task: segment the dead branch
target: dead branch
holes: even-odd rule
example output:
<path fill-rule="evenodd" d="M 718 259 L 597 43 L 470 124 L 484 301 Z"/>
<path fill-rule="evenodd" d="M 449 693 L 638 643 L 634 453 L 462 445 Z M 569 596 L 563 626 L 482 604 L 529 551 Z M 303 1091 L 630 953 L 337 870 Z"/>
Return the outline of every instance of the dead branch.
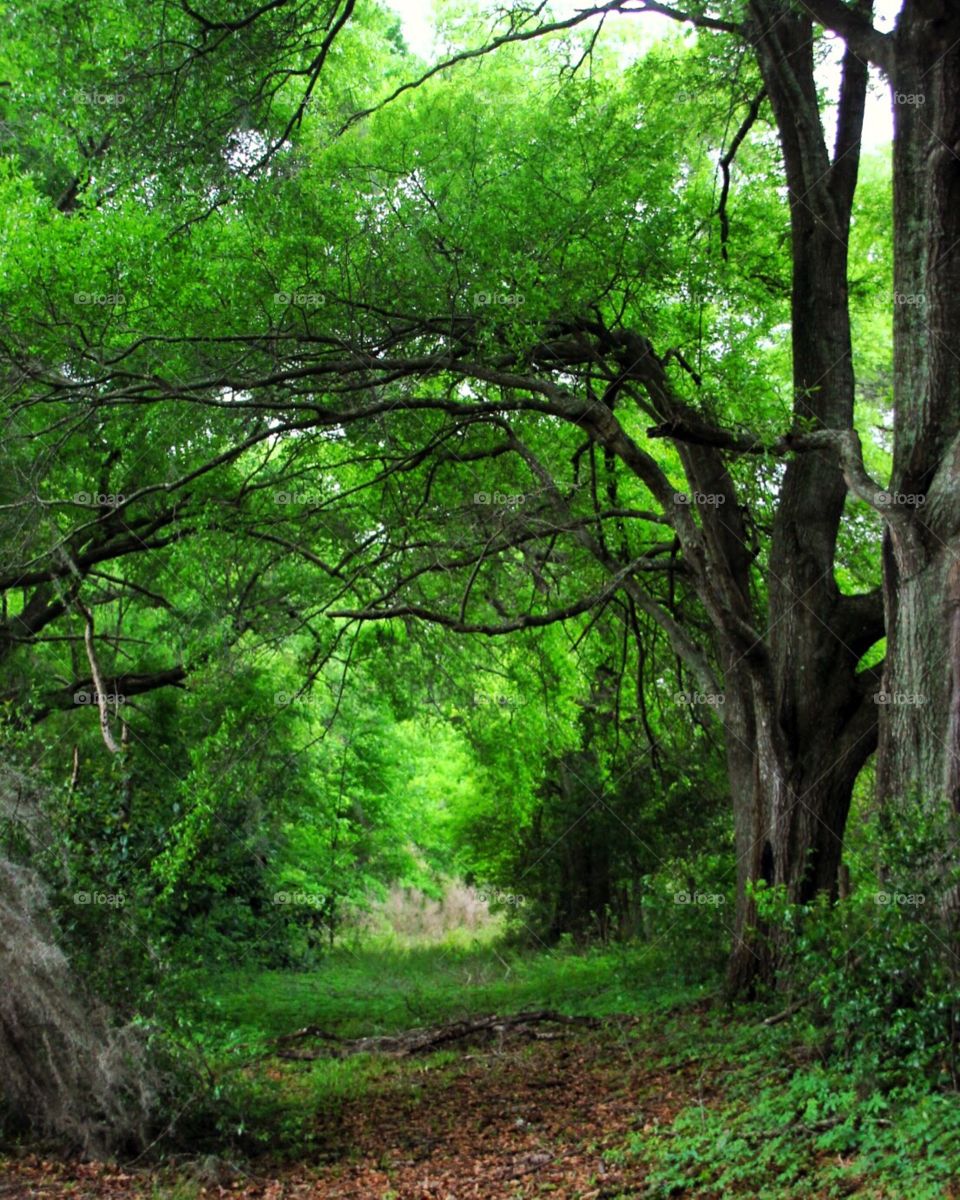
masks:
<path fill-rule="evenodd" d="M 534 1037 L 539 1036 L 533 1027 L 545 1023 L 592 1028 L 598 1028 L 602 1023 L 598 1017 L 572 1016 L 549 1010 L 537 1010 L 507 1015 L 491 1015 L 458 1021 L 438 1026 L 414 1029 L 399 1034 L 342 1039 L 315 1026 L 310 1026 L 274 1040 L 281 1045 L 276 1054 L 282 1058 L 304 1060 L 333 1057 L 343 1058 L 362 1053 L 375 1053 L 393 1057 L 408 1057 L 433 1051 L 444 1046 L 478 1037 L 497 1036 L 508 1030 Z M 301 1049 L 292 1044 L 317 1038 L 329 1044 L 325 1048 Z"/>

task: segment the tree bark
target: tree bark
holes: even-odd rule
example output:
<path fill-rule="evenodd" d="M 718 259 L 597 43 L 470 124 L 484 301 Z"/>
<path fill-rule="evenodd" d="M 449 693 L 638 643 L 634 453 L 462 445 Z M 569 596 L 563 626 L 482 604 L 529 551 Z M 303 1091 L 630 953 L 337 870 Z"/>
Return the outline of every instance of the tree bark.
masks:
<path fill-rule="evenodd" d="M 736 923 L 727 980 L 728 991 L 745 995 L 776 978 L 778 951 L 772 932 L 759 928 L 750 885 L 758 881 L 783 886 L 790 901 L 804 904 L 820 891 L 836 896 L 845 825 L 856 775 L 876 743 L 876 719 L 856 670 L 859 658 L 880 632 L 878 604 L 872 614 L 862 597 L 844 597 L 838 589 L 834 570 L 837 540 L 847 489 L 837 458 L 826 450 L 795 456 L 785 471 L 771 542 L 764 654 L 726 665 L 726 738 L 733 801 L 738 874 Z M 824 142 L 814 73 L 812 21 L 805 12 L 775 0 L 753 0 L 748 28 L 779 130 L 789 196 L 792 260 L 792 337 L 795 428 L 850 428 L 853 422 L 854 382 L 847 282 L 847 255 L 867 78 L 866 64 L 849 52 L 844 59 L 836 145 L 832 159 Z"/>
<path fill-rule="evenodd" d="M 884 557 L 888 640 L 878 768 L 879 799 L 935 806 L 953 823 L 960 812 L 960 470 L 960 9 L 948 0 L 907 0 L 895 30 L 892 76 L 894 123 L 894 354 L 895 438 L 890 507 L 903 508 L 912 516 L 907 535 L 890 523 Z"/>
<path fill-rule="evenodd" d="M 868 5 L 849 7 L 830 0 L 813 0 L 805 7 L 888 73 L 894 112 L 894 461 L 889 493 L 882 498 L 888 521 L 884 543 L 884 601 L 887 648 L 879 707 L 878 791 L 881 802 L 923 805 L 943 814 L 955 833 L 960 815 L 960 487 L 960 342 L 960 9 L 950 0 L 906 0 L 892 38 L 871 28 Z M 793 899 L 831 883 L 845 812 L 842 788 L 829 783 L 813 808 L 821 830 L 817 834 L 790 778 L 810 773 L 791 747 L 786 785 L 780 793 L 781 762 L 775 752 L 757 764 L 755 776 L 770 775 L 775 806 L 781 794 L 796 820 L 793 836 L 781 836 L 790 825 L 770 819 L 771 837 L 758 858 L 745 804 L 737 826 L 739 844 L 748 845 L 754 861 L 740 873 L 786 883 Z M 837 334 L 843 331 L 846 307 L 845 237 L 838 240 L 833 259 L 816 252 L 808 263 L 817 272 L 806 281 L 798 266 L 798 232 L 813 246 L 819 233 L 792 204 L 794 243 L 794 342 L 796 379 L 833 342 L 829 357 L 844 373 Z M 781 506 L 774 557 L 779 564 L 773 590 L 786 578 L 802 589 L 804 563 L 810 569 L 808 594 L 821 593 L 814 612 L 826 601 L 817 571 L 831 526 L 816 505 L 832 503 L 812 460 L 798 460 L 799 501 Z M 771 636 L 772 656 L 778 666 L 794 656 L 793 686 L 779 669 L 780 731 L 807 724 L 813 700 L 836 704 L 819 673 L 806 651 L 819 642 L 823 654 L 830 648 L 802 616 L 792 615 Z M 774 25 L 763 25 L 779 5 L 753 3 L 751 9 L 760 63 L 777 114 L 789 179 L 792 143 L 804 125 L 803 114 L 792 114 L 775 87 L 778 64 L 792 58 L 783 36 L 791 21 L 782 10 Z M 839 402 L 846 387 L 830 369 L 810 413 L 819 422 L 842 430 L 853 423 Z M 742 937 L 731 962 L 731 982 L 742 988 L 758 975 Z M 836 785 L 861 755 L 849 736 L 832 761 Z M 786 520 L 806 507 L 812 523 L 794 526 L 801 537 L 784 559 Z M 797 856 L 807 845 L 814 854 L 798 876 Z M 747 901 L 737 927 L 748 932 L 753 918 Z M 832 330 L 816 319 L 821 311 L 833 311 Z M 767 798 L 761 794 L 754 801 L 758 820 Z M 829 214 L 822 210 L 815 218 L 829 228 Z M 746 791 L 746 760 L 738 768 Z M 863 678 L 858 689 L 865 696 L 870 677 Z M 841 132 L 833 169 L 840 164 Z M 804 648 L 802 663 L 790 647 Z M 957 896 L 943 898 L 956 911 Z M 742 710 L 734 723 L 747 724 Z M 771 55 L 767 41 L 780 44 Z"/>

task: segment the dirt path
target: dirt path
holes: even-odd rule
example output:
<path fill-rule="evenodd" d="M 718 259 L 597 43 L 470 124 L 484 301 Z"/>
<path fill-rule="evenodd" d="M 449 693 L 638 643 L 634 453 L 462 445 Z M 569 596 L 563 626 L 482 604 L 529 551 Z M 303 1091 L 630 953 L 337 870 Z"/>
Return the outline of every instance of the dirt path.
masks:
<path fill-rule="evenodd" d="M 501 1043 L 467 1050 L 447 1066 L 416 1067 L 385 1079 L 363 1096 L 317 1118 L 314 1160 L 272 1168 L 262 1159 L 240 1171 L 214 1160 L 191 1166 L 191 1176 L 176 1185 L 166 1173 L 126 1172 L 100 1164 L 73 1166 L 30 1159 L 8 1165 L 0 1181 L 0 1199 L 147 1200 L 237 1197 L 262 1200 L 498 1200 L 549 1196 L 564 1200 L 608 1200 L 640 1195 L 644 1164 L 630 1157 L 624 1162 L 607 1161 L 604 1151 L 622 1149 L 629 1133 L 670 1121 L 679 1108 L 697 1097 L 696 1069 L 666 1071 L 649 1066 L 652 1057 L 623 1029 L 609 1028 L 595 1032 L 571 1031 L 533 1042 L 508 1037 Z"/>

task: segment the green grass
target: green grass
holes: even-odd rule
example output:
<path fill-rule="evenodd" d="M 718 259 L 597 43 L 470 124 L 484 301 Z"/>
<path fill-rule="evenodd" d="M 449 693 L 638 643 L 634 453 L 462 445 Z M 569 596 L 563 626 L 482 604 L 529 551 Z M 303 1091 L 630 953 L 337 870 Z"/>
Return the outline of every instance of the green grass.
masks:
<path fill-rule="evenodd" d="M 535 1008 L 552 1008 L 568 1014 L 608 1015 L 666 1009 L 704 996 L 708 986 L 690 983 L 665 967 L 661 959 L 643 947 L 593 950 L 582 954 L 567 950 L 522 953 L 486 946 L 470 949 L 447 947 L 335 950 L 319 969 L 306 973 L 269 971 L 225 973 L 190 977 L 182 992 L 194 1020 L 211 1031 L 218 1027 L 234 1041 L 276 1037 L 311 1024 L 344 1038 L 390 1033 L 482 1013 L 506 1013 Z"/>
<path fill-rule="evenodd" d="M 412 1060 L 395 1060 L 367 1054 L 303 1062 L 283 1062 L 272 1056 L 274 1038 L 311 1025 L 342 1038 L 391 1033 L 475 1015 L 549 1008 L 573 1015 L 661 1013 L 704 996 L 707 985 L 687 981 L 643 947 L 602 948 L 580 953 L 569 948 L 537 952 L 511 950 L 482 943 L 470 948 L 454 944 L 407 948 L 378 945 L 334 950 L 317 969 L 307 972 L 239 971 L 183 976 L 166 996 L 167 1011 L 175 1014 L 188 1061 L 199 1052 L 204 1065 L 201 1078 L 214 1081 L 190 1107 L 180 1136 L 192 1146 L 254 1154 L 268 1149 L 273 1157 L 296 1158 L 314 1152 L 316 1115 L 384 1086 L 414 1086 L 423 1070 L 457 1073 L 463 1058 L 458 1047 Z"/>

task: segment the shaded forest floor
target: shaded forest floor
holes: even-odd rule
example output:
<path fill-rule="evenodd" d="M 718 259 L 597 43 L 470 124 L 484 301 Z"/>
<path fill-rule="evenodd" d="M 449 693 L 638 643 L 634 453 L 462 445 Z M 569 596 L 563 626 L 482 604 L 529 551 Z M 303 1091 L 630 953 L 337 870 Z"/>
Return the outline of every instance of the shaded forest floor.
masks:
<path fill-rule="evenodd" d="M 71 1169 L 28 1158 L 0 1187 L 0 1196 L 144 1197 L 241 1196 L 269 1200 L 320 1197 L 342 1200 L 402 1200 L 557 1196 L 590 1199 L 636 1195 L 645 1171 L 638 1159 L 612 1163 L 605 1156 L 621 1147 L 628 1132 L 671 1119 L 680 1106 L 697 1095 L 695 1069 L 662 1070 L 631 1056 L 625 1038 L 573 1029 L 550 1040 L 532 1042 L 508 1035 L 498 1044 L 449 1052 L 391 1075 L 360 1097 L 344 1100 L 337 1109 L 317 1112 L 308 1162 L 284 1163 L 256 1160 L 239 1167 L 228 1159 L 200 1158 L 185 1170 L 140 1173 L 99 1165 Z M 276 1080 L 293 1073 L 289 1066 L 264 1068 Z"/>
<path fill-rule="evenodd" d="M 307 1200 L 526 1200 L 537 1197 L 601 1200 L 635 1197 L 867 1198 L 925 1200 L 960 1196 L 949 1158 L 960 1146 L 903 1145 L 889 1108 L 872 1125 L 849 1088 L 850 1071 L 823 1064 L 806 1029 L 787 1020 L 768 1027 L 758 1011 L 729 1011 L 705 996 L 710 985 L 674 977 L 636 951 L 506 958 L 488 953 L 344 955 L 312 974 L 221 975 L 191 982 L 191 1027 L 202 1029 L 205 1053 L 218 1072 L 216 1095 L 203 1111 L 184 1115 L 180 1146 L 134 1164 L 71 1163 L 29 1152 L 0 1161 L 0 1200 L 28 1197 L 85 1200 Z M 535 1005 L 603 1018 L 597 1026 L 543 1022 L 481 1030 L 472 1037 L 401 1057 L 386 1045 L 348 1055 L 347 1039 L 388 1035 L 490 1012 L 524 1012 Z"/>

